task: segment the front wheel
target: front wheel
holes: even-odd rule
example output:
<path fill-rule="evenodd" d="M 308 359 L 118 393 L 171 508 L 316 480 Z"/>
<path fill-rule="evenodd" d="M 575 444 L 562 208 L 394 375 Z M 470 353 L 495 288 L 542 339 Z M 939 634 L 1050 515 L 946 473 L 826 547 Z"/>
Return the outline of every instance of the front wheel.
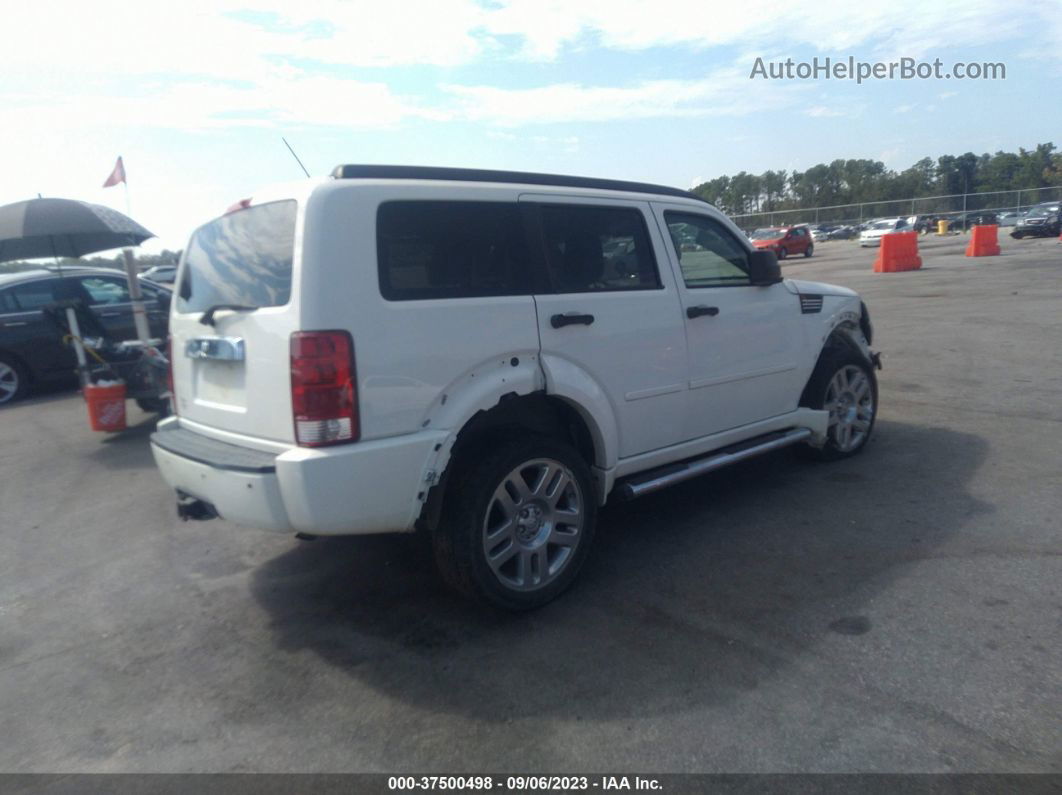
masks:
<path fill-rule="evenodd" d="M 780 261 L 786 259 L 788 253 L 786 247 L 781 247 L 777 253 L 777 257 Z"/>
<path fill-rule="evenodd" d="M 526 610 L 540 607 L 560 595 L 575 579 L 588 553 L 594 531 L 597 505 L 589 468 L 578 453 L 568 445 L 546 437 L 513 442 L 470 461 L 460 462 L 449 487 L 456 490 L 445 502 L 442 520 L 433 537 L 436 559 L 443 577 L 459 590 L 507 610 Z"/>
<path fill-rule="evenodd" d="M 839 349 L 824 353 L 805 390 L 802 405 L 815 409 L 824 409 L 830 412 L 826 443 L 822 448 L 804 447 L 803 451 L 820 460 L 833 460 L 849 457 L 860 452 L 869 440 L 876 418 L 878 392 L 876 378 L 871 365 L 855 351 Z"/>

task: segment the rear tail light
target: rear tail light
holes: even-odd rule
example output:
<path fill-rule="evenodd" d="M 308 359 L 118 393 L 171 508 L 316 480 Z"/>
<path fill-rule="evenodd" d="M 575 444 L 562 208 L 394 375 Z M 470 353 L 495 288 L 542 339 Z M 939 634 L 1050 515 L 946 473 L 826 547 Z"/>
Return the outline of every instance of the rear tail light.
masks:
<path fill-rule="evenodd" d="M 357 441 L 360 434 L 353 344 L 351 336 L 345 331 L 293 332 L 290 343 L 292 403 L 296 443 L 304 447 L 318 447 Z"/>

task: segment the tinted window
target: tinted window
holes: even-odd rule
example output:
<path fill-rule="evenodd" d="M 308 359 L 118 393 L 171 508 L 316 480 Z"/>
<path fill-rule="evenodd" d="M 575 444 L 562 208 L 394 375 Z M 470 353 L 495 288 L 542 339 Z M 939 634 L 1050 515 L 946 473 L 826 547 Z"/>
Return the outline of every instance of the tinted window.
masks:
<path fill-rule="evenodd" d="M 6 291 L 0 291 L 0 312 L 12 312 L 16 310 L 16 306 L 14 300 L 10 295 L 10 291 L 4 290 Z"/>
<path fill-rule="evenodd" d="M 672 212 L 665 212 L 665 218 L 680 264 L 686 286 L 690 288 L 744 285 L 749 284 L 746 250 L 731 233 L 715 220 L 704 216 Z"/>
<path fill-rule="evenodd" d="M 131 298 L 127 286 L 122 280 L 114 278 L 93 276 L 81 278 L 82 285 L 88 293 L 92 304 L 112 304 L 129 302 Z"/>
<path fill-rule="evenodd" d="M 55 300 L 52 287 L 54 279 L 45 279 L 37 281 L 16 285 L 9 289 L 8 293 L 18 311 L 26 311 L 38 309 Z"/>
<path fill-rule="evenodd" d="M 285 305 L 290 300 L 296 212 L 296 201 L 290 200 L 249 207 L 229 214 L 201 227 L 193 233 L 185 255 L 185 266 L 178 291 L 178 310 L 184 312 L 204 311 L 217 303 L 259 307 Z"/>
<path fill-rule="evenodd" d="M 377 220 L 378 263 L 381 294 L 389 300 L 403 300 L 527 294 L 531 292 L 532 274 L 519 206 L 514 203 L 482 202 L 411 201 L 384 203 L 379 209 Z"/>
<path fill-rule="evenodd" d="M 548 265 L 554 290 L 559 293 L 640 289 L 653 289 L 661 287 L 642 212 L 633 208 L 609 208 L 578 205 L 543 205 L 541 209 Z"/>

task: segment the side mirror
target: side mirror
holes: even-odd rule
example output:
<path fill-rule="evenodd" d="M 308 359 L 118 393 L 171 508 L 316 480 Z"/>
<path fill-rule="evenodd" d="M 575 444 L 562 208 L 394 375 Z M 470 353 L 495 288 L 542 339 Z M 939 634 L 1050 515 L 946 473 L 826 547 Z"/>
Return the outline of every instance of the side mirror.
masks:
<path fill-rule="evenodd" d="M 163 290 L 159 290 L 157 301 L 158 305 L 168 311 L 169 311 L 172 301 L 172 295 L 170 292 Z"/>
<path fill-rule="evenodd" d="M 748 260 L 750 283 L 754 286 L 768 286 L 782 281 L 782 273 L 775 252 L 768 250 L 758 250 L 748 254 Z"/>

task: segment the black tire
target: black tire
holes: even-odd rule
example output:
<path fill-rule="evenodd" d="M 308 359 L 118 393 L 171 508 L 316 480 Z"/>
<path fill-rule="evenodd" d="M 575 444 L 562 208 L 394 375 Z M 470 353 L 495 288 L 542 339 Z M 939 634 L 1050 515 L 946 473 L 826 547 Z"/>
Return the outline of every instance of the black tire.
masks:
<path fill-rule="evenodd" d="M 781 260 L 785 260 L 788 254 L 786 247 L 781 247 L 778 251 L 777 255 L 777 259 Z"/>
<path fill-rule="evenodd" d="M 1011 233 L 1011 237 L 1015 239 L 1021 239 L 1024 237 L 1024 233 L 1019 233 L 1018 231 L 1014 231 L 1012 232 Z"/>
<path fill-rule="evenodd" d="M 147 413 L 156 413 L 166 417 L 169 413 L 169 400 L 166 398 L 137 398 L 135 401 L 136 405 L 143 411 Z"/>
<path fill-rule="evenodd" d="M 813 254 L 814 246 L 810 245 L 805 249 L 804 256 L 809 259 Z"/>
<path fill-rule="evenodd" d="M 836 423 L 831 412 L 831 423 L 826 444 L 820 448 L 802 444 L 798 449 L 801 454 L 814 460 L 829 461 L 850 457 L 862 451 L 872 435 L 878 406 L 878 388 L 873 366 L 858 352 L 843 343 L 838 343 L 827 348 L 817 364 L 801 398 L 801 406 L 818 410 L 824 408 L 831 393 L 831 385 L 838 373 L 843 370 L 850 375 L 855 367 L 866 379 L 870 400 L 869 421 L 860 438 L 849 437 L 849 445 L 844 445 L 843 423 Z M 855 399 L 854 389 L 851 394 L 852 402 L 840 401 L 852 421 L 867 422 L 865 403 Z M 850 381 L 858 383 L 853 376 Z"/>
<path fill-rule="evenodd" d="M 597 502 L 589 467 L 579 454 L 567 444 L 548 437 L 533 437 L 513 441 L 488 451 L 465 453 L 465 460 L 454 463 L 458 468 L 450 478 L 450 492 L 445 498 L 441 520 L 432 538 L 436 562 L 443 579 L 462 593 L 506 610 L 520 611 L 538 608 L 556 598 L 574 582 L 591 547 L 596 520 Z M 529 518 L 513 513 L 507 523 L 496 493 L 505 488 L 516 471 L 533 472 L 545 460 L 559 464 L 558 472 L 571 479 L 565 486 L 558 475 L 543 475 L 542 497 L 511 499 L 514 511 L 538 511 Z M 545 521 L 535 502 L 548 500 L 549 485 L 553 483 L 563 492 L 558 499 L 570 510 L 573 493 L 577 499 L 576 506 L 581 512 L 581 527 L 572 535 L 571 527 L 556 521 Z M 490 522 L 513 528 L 496 543 L 506 561 L 495 570 L 487 560 Z M 534 569 L 542 570 L 542 562 L 532 563 L 532 558 L 545 561 L 546 578 L 540 585 L 534 582 Z M 574 543 L 552 544 L 555 535 L 576 539 Z M 525 588 L 513 584 L 509 578 L 524 580 Z M 564 527 L 566 531 L 555 534 L 554 527 Z M 553 564 L 559 568 L 550 574 Z M 514 548 L 508 558 L 504 553 Z"/>
<path fill-rule="evenodd" d="M 11 404 L 24 396 L 29 384 L 29 376 L 20 361 L 8 355 L 0 355 L 0 406 Z"/>

